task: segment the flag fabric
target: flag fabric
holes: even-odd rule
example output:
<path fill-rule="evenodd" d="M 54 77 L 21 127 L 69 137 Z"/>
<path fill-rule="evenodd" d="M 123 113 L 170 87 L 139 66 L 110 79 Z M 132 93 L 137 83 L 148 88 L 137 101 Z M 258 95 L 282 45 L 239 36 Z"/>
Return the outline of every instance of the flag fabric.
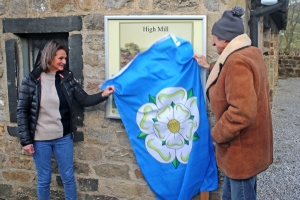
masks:
<path fill-rule="evenodd" d="M 146 181 L 158 200 L 187 200 L 203 191 L 211 191 L 217 189 L 218 185 L 217 168 L 206 109 L 206 105 L 200 78 L 199 66 L 193 58 L 193 49 L 191 44 L 186 40 L 170 35 L 166 35 L 155 43 L 147 50 L 139 54 L 116 75 L 102 84 L 102 90 L 108 85 L 115 85 L 114 100 L 132 146 L 138 164 L 144 176 Z"/>

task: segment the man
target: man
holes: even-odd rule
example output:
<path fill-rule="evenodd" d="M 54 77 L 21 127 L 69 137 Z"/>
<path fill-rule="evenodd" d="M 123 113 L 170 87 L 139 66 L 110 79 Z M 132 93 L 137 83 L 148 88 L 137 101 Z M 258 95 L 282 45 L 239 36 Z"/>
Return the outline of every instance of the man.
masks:
<path fill-rule="evenodd" d="M 251 40 L 244 32 L 243 22 L 241 17 L 244 13 L 244 8 L 237 6 L 230 11 L 225 11 L 220 19 L 213 25 L 212 32 L 213 36 L 212 45 L 216 47 L 217 51 L 220 56 L 214 65 L 210 66 L 204 56 L 196 54 L 194 56 L 199 65 L 209 69 L 210 73 L 207 81 L 206 88 L 207 96 L 210 102 L 211 109 L 215 117 L 215 123 L 211 133 L 216 146 L 216 155 L 218 167 L 225 173 L 222 198 L 224 200 L 256 200 L 256 192 L 255 187 L 257 174 L 267 169 L 273 160 L 273 142 L 272 123 L 269 100 L 269 87 L 267 69 L 261 52 L 258 48 L 251 46 Z"/>

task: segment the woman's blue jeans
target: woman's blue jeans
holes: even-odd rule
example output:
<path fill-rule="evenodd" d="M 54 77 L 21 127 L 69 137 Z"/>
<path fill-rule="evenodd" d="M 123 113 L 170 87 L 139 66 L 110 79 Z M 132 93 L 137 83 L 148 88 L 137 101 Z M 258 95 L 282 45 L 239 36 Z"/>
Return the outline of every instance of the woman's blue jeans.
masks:
<path fill-rule="evenodd" d="M 247 179 L 232 179 L 224 175 L 224 179 L 222 196 L 222 200 L 256 200 L 256 176 L 251 177 Z"/>
<path fill-rule="evenodd" d="M 50 189 L 52 170 L 51 163 L 52 155 L 52 151 L 54 154 L 54 156 L 57 163 L 59 172 L 64 186 L 65 198 L 67 200 L 77 200 L 76 191 L 76 184 L 74 175 L 73 158 L 73 141 L 70 134 L 63 137 L 54 140 L 44 141 L 34 141 L 34 148 L 35 152 L 33 156 L 36 167 L 38 180 L 37 181 L 37 195 L 39 200 L 50 200 Z"/>

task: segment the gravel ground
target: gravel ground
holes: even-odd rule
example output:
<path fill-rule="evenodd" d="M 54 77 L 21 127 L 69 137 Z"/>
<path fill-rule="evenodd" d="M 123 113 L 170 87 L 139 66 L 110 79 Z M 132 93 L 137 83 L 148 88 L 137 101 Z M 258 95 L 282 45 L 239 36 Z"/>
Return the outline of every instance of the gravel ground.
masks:
<path fill-rule="evenodd" d="M 268 169 L 257 176 L 257 192 L 259 200 L 300 200 L 300 121 L 300 78 L 290 78 L 286 79 L 279 79 L 275 88 L 272 108 L 274 143 L 274 157 L 273 164 Z"/>

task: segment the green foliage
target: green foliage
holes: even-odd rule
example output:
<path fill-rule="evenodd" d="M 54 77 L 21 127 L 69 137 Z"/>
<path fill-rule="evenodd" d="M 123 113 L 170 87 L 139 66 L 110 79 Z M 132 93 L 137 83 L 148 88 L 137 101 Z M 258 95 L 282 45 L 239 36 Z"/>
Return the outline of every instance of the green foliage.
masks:
<path fill-rule="evenodd" d="M 128 43 L 126 43 L 125 46 L 125 48 L 129 50 L 130 54 L 135 55 L 140 52 L 139 47 L 138 45 L 132 42 Z"/>

